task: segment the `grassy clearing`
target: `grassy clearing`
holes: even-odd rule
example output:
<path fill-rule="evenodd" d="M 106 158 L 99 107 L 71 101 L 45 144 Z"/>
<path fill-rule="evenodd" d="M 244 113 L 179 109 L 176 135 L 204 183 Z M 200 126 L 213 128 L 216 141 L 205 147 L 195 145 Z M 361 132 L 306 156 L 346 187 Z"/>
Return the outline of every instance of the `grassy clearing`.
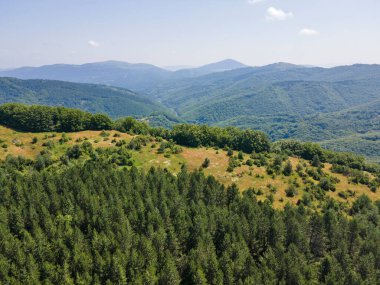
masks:
<path fill-rule="evenodd" d="M 65 152 L 67 148 L 76 144 L 81 143 L 86 140 L 92 143 L 96 147 L 110 147 L 116 144 L 111 142 L 116 132 L 120 137 L 114 138 L 118 140 L 123 139 L 130 141 L 133 136 L 115 131 L 106 132 L 109 134 L 107 138 L 101 135 L 102 131 L 84 131 L 66 134 L 69 140 L 62 144 L 58 141 L 62 138 L 63 133 L 55 132 L 34 133 L 26 132 L 18 132 L 6 127 L 0 126 L 0 150 L 0 159 L 5 159 L 8 154 L 24 156 L 28 158 L 34 158 L 44 149 L 49 148 L 43 145 L 52 140 L 54 144 L 52 151 L 54 157 L 59 157 Z M 32 142 L 33 138 L 37 138 L 37 143 Z M 2 147 L 5 143 L 8 147 Z"/>

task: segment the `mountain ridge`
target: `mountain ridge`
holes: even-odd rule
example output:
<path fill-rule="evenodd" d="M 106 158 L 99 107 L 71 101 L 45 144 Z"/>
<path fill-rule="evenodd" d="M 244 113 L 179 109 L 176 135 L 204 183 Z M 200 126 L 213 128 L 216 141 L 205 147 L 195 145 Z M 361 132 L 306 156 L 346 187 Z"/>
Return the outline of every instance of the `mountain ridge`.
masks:
<path fill-rule="evenodd" d="M 98 62 L 79 64 L 54 64 L 35 67 L 26 66 L 13 69 L 0 71 L 0 77 L 13 77 L 21 79 L 40 79 L 57 80 L 81 83 L 90 83 L 111 85 L 126 88 L 137 91 L 149 88 L 159 83 L 180 78 L 193 77 L 199 76 L 215 72 L 245 67 L 247 66 L 235 60 L 229 59 L 188 69 L 172 71 L 147 63 L 134 63 L 112 60 Z"/>
<path fill-rule="evenodd" d="M 80 108 L 80 109 L 94 113 L 97 112 L 102 113 L 106 113 L 114 118 L 130 115 L 135 116 L 147 116 L 154 112 L 170 112 L 168 109 L 145 96 L 123 88 L 102 85 L 82 83 L 76 83 L 54 80 L 45 80 L 37 79 L 25 80 L 6 77 L 0 78 L 0 103 L 15 102 L 31 104 L 39 104 Z"/>

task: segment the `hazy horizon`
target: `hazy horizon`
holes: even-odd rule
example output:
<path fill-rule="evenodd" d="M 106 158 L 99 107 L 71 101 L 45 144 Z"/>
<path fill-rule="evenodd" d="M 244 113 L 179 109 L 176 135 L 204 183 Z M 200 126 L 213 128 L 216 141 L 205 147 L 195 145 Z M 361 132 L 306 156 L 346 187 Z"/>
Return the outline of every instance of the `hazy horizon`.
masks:
<path fill-rule="evenodd" d="M 105 62 L 122 62 L 130 64 L 148 64 L 170 71 L 175 71 L 179 70 L 196 68 L 211 64 L 220 62 L 225 60 L 236 60 L 228 58 L 229 59 L 224 59 L 218 60 L 214 62 L 209 62 L 199 65 L 181 65 L 183 64 L 175 65 L 166 65 L 162 66 L 153 64 L 149 62 L 134 62 L 122 60 L 116 60 L 114 59 L 98 61 L 91 62 L 73 63 L 66 63 L 60 62 L 48 64 L 36 65 L 24 65 L 12 67 L 0 68 L 0 71 L 14 70 L 20 68 L 37 68 L 45 66 L 58 65 L 78 65 L 93 64 Z M 238 61 L 237 61 L 247 66 L 245 67 L 263 67 L 268 65 L 285 63 L 283 64 L 292 64 L 310 68 L 316 67 L 327 68 L 331 68 L 343 66 L 350 66 L 358 64 L 371 65 L 380 65 L 379 63 L 364 63 L 358 62 L 346 64 L 333 65 L 327 66 L 329 65 L 320 65 L 302 64 L 298 64 L 290 62 L 271 62 L 266 64 L 260 65 L 251 65 L 244 62 Z"/>
<path fill-rule="evenodd" d="M 378 15 L 380 8 L 380 1 L 366 0 L 359 2 L 355 0 L 321 0 L 315 3 L 296 0 L 241 0 L 207 1 L 195 0 L 186 2 L 170 0 L 156 1 L 151 0 L 131 1 L 112 0 L 108 1 L 94 0 L 37 0 L 33 1 L 19 0 L 3 0 L 0 4 L 0 32 L 2 36 L 2 44 L 0 48 L 0 69 L 9 69 L 24 66 L 39 66 L 53 64 L 79 64 L 112 60 L 134 63 L 147 63 L 162 67 L 173 66 L 199 66 L 231 58 L 250 66 L 261 66 L 278 62 L 327 67 L 359 63 L 368 64 L 380 64 L 380 37 L 378 29 L 380 22 Z"/>

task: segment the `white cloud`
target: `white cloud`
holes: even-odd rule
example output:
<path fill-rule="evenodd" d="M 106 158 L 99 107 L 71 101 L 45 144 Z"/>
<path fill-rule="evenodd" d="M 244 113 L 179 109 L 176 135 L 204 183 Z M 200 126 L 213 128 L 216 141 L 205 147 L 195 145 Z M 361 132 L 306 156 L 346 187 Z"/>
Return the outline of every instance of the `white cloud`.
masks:
<path fill-rule="evenodd" d="M 248 2 L 247 0 L 248 4 L 254 5 L 260 3 L 267 1 L 268 0 L 248 0 Z"/>
<path fill-rule="evenodd" d="M 275 8 L 276 7 L 271 7 L 267 9 L 267 13 L 266 18 L 268 20 L 285 20 L 293 17 L 293 13 L 291 12 L 284 12 L 283 10 Z"/>
<path fill-rule="evenodd" d="M 93 47 L 98 47 L 100 44 L 97 42 L 93 40 L 89 40 L 91 41 L 88 41 L 88 45 L 89 45 Z"/>
<path fill-rule="evenodd" d="M 305 28 L 301 30 L 300 29 L 299 35 L 306 36 L 314 36 L 319 35 L 319 32 L 313 29 Z"/>

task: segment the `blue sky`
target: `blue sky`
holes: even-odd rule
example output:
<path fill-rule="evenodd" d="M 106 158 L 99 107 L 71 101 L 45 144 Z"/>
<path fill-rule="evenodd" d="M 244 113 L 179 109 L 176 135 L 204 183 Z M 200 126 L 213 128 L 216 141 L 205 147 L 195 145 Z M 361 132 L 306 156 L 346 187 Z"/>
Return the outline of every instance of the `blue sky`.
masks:
<path fill-rule="evenodd" d="M 56 63 L 81 63 L 108 60 L 119 60 L 131 62 L 146 62 L 161 66 L 178 65 L 200 65 L 228 58 L 233 58 L 250 65 L 262 65 L 280 61 L 302 64 L 329 66 L 358 63 L 380 63 L 380 0 L 200 0 L 26 0 L 0 0 L 0 68 L 5 68 L 29 65 L 34 66 Z"/>

